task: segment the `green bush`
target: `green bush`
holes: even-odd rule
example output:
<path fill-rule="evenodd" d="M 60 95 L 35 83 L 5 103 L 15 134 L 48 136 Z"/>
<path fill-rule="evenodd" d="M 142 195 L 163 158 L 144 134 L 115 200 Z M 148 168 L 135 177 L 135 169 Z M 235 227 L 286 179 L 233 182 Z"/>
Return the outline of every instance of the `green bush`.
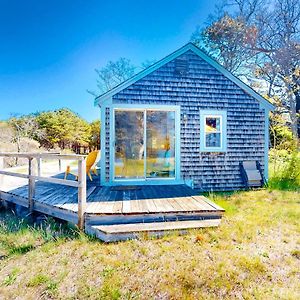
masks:
<path fill-rule="evenodd" d="M 285 150 L 278 150 L 272 149 L 270 152 L 270 172 L 269 187 L 272 189 L 288 190 L 293 189 L 291 190 L 296 190 L 300 189 L 300 155 L 296 150 L 290 154 Z"/>
<path fill-rule="evenodd" d="M 286 126 L 282 125 L 274 125 L 276 126 L 272 126 L 272 130 L 270 132 L 270 140 L 272 147 L 277 149 L 280 150 L 286 150 L 291 153 L 292 152 L 296 150 L 297 146 L 297 142 L 293 137 L 291 129 Z"/>

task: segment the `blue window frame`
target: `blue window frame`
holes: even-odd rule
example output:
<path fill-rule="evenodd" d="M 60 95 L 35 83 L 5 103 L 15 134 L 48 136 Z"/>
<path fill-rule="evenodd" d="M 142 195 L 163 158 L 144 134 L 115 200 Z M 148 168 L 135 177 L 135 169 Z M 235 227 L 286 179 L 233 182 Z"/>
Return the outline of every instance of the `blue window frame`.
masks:
<path fill-rule="evenodd" d="M 212 110 L 200 110 L 200 152 L 226 152 L 227 146 L 227 115 L 226 111 Z"/>
<path fill-rule="evenodd" d="M 181 159 L 180 150 L 180 106 L 157 105 L 143 104 L 111 104 L 108 106 L 110 109 L 110 152 L 109 156 L 110 162 L 110 171 L 109 182 L 106 182 L 105 176 L 102 182 L 101 180 L 101 184 L 106 185 L 120 185 L 133 184 L 137 185 L 142 184 L 172 184 L 176 183 L 180 184 L 184 181 L 181 179 L 180 168 L 180 157 Z M 124 180 L 116 180 L 114 172 L 115 146 L 115 110 L 142 111 L 148 111 L 146 110 L 155 111 L 175 111 L 175 173 L 175 177 L 169 178 L 144 178 L 141 180 L 128 179 Z"/>

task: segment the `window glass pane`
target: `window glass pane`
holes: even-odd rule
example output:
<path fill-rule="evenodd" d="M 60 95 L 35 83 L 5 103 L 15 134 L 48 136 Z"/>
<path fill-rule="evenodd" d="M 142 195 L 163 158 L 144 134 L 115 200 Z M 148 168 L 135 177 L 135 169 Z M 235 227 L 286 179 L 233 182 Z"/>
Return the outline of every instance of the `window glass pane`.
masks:
<path fill-rule="evenodd" d="M 140 178 L 144 178 L 144 112 L 138 111 L 115 111 L 115 162 L 114 166 L 115 170 L 115 178 L 118 179 Z"/>
<path fill-rule="evenodd" d="M 220 118 L 218 117 L 206 117 L 206 121 L 205 132 L 220 132 Z"/>
<path fill-rule="evenodd" d="M 175 111 L 155 111 L 147 110 L 146 134 L 146 174 L 147 178 L 162 178 L 160 177 L 170 178 L 175 177 Z"/>
<path fill-rule="evenodd" d="M 206 133 L 206 147 L 221 147 L 221 133 Z"/>

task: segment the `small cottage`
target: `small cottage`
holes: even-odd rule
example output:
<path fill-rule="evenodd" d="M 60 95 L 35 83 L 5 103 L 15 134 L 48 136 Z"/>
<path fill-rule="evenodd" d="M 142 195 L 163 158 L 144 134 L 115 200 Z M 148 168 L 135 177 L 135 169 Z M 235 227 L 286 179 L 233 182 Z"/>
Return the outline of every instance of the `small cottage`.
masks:
<path fill-rule="evenodd" d="M 244 187 L 239 164 L 246 161 L 256 161 L 260 164 L 266 179 L 268 178 L 268 117 L 273 105 L 195 46 L 190 43 L 95 99 L 95 105 L 99 105 L 101 113 L 101 185 L 160 185 L 184 183 L 204 191 L 217 191 L 236 190 Z"/>

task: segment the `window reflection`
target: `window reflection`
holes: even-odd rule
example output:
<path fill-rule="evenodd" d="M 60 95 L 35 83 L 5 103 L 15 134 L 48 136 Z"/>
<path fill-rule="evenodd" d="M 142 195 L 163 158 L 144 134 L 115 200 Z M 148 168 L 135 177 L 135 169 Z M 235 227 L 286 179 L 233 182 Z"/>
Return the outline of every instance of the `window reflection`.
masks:
<path fill-rule="evenodd" d="M 147 111 L 147 124 L 146 163 L 146 176 L 151 178 L 162 177 L 175 177 L 175 111 Z"/>
<path fill-rule="evenodd" d="M 175 178 L 175 111 L 167 111 L 147 110 L 143 111 L 123 110 L 115 110 L 115 150 L 114 169 L 115 179 L 136 179 L 155 178 Z M 146 115 L 146 122 L 144 125 L 145 113 Z M 146 136 L 143 135 L 146 129 Z M 145 146 L 146 148 L 146 158 L 145 155 Z"/>
<path fill-rule="evenodd" d="M 206 147 L 221 147 L 221 118 L 219 117 L 206 117 L 205 120 L 205 141 Z"/>
<path fill-rule="evenodd" d="M 115 178 L 144 178 L 144 112 L 140 111 L 115 111 Z"/>

